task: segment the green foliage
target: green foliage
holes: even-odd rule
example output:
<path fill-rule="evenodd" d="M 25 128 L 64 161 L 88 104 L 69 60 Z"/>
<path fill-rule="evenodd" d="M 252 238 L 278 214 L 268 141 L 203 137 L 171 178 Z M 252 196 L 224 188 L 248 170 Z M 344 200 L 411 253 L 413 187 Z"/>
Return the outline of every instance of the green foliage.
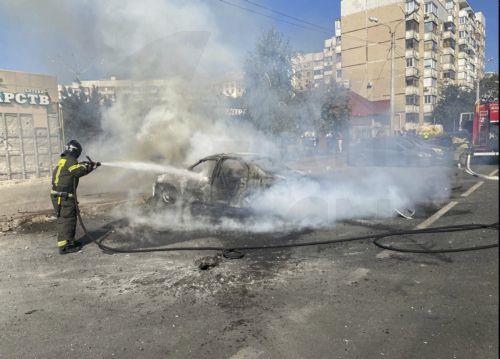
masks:
<path fill-rule="evenodd" d="M 102 111 L 103 106 L 111 106 L 110 102 L 106 100 L 98 93 L 97 88 L 93 87 L 89 94 L 85 94 L 84 88 L 80 86 L 79 90 L 63 88 L 61 92 L 61 103 L 64 121 L 64 125 L 65 137 L 68 139 L 72 138 L 77 139 L 82 143 L 88 143 L 95 139 L 102 131 L 101 127 Z"/>
<path fill-rule="evenodd" d="M 351 114 L 351 109 L 349 103 L 349 99 L 347 91 L 341 86 L 334 81 L 333 81 L 326 85 L 322 91 L 322 96 L 321 117 L 316 122 L 315 127 L 319 133 L 325 134 L 331 132 L 345 132 L 349 126 L 349 121 Z"/>
<path fill-rule="evenodd" d="M 475 94 L 473 91 L 461 89 L 459 86 L 453 85 L 449 85 L 444 87 L 433 112 L 433 117 L 437 124 L 442 124 L 445 131 L 453 131 L 460 118 L 460 114 L 466 112 L 474 112 L 475 98 Z"/>
<path fill-rule="evenodd" d="M 244 100 L 250 119 L 257 128 L 267 133 L 278 134 L 285 132 L 293 132 L 296 128 L 289 110 L 289 104 L 293 93 L 291 82 L 291 52 L 289 42 L 275 29 L 273 28 L 263 33 L 257 43 L 254 51 L 248 54 L 244 65 L 246 90 Z"/>
<path fill-rule="evenodd" d="M 480 85 L 480 93 L 481 97 L 485 96 L 488 97 L 492 97 L 498 100 L 499 76 L 497 73 L 494 74 L 486 76 L 481 80 Z"/>

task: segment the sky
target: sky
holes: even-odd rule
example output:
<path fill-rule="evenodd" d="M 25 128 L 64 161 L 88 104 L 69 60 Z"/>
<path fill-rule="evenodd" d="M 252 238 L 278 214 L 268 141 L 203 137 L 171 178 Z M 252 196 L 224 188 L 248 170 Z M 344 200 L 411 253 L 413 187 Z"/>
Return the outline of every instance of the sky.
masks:
<path fill-rule="evenodd" d="M 95 56 L 87 54 L 85 49 L 93 49 L 97 51 L 110 51 L 103 42 L 90 40 L 101 36 L 93 26 L 95 21 L 103 21 L 96 12 L 96 7 L 87 5 L 94 0 L 0 0 L 0 69 L 8 69 L 39 73 L 47 73 L 57 75 L 61 82 L 68 81 L 72 78 L 77 67 L 83 70 L 82 78 L 94 78 L 103 76 Z M 257 38 L 261 31 L 274 26 L 288 38 L 294 51 L 314 52 L 321 51 L 326 34 L 321 32 L 309 30 L 276 20 L 277 17 L 289 22 L 294 20 L 277 16 L 264 9 L 254 6 L 250 2 L 264 6 L 333 30 L 334 20 L 340 17 L 340 0 L 335 0 L 224 0 L 274 17 L 273 19 L 257 15 L 231 6 L 220 0 L 194 0 L 190 2 L 204 9 L 202 16 L 210 18 L 206 26 L 217 27 L 216 40 L 231 49 L 233 53 L 227 52 L 225 56 L 234 56 L 235 62 L 242 61 L 246 53 L 252 49 Z M 499 0 L 468 0 L 475 11 L 482 11 L 486 17 L 487 40 L 486 45 L 486 58 L 494 58 L 487 64 L 486 71 L 498 71 L 498 26 Z M 199 23 L 198 30 L 202 30 L 205 22 L 199 19 L 176 25 L 175 30 L 193 30 L 193 23 Z M 61 10 L 59 18 L 53 19 L 54 9 Z M 156 0 L 147 0 L 136 4 L 146 3 Z"/>

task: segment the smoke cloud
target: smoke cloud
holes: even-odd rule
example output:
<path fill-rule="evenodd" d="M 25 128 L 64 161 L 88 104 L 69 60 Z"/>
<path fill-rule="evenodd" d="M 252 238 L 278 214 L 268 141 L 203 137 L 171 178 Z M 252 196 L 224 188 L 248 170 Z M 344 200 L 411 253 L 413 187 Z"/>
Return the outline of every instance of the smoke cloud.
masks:
<path fill-rule="evenodd" d="M 223 110 L 227 105 L 224 98 L 218 95 L 211 86 L 219 78 L 221 73 L 240 69 L 243 62 L 241 54 L 251 49 L 260 25 L 258 21 L 225 8 L 215 10 L 204 2 L 184 0 L 122 0 L 48 1 L 18 0 L 0 10 L 21 18 L 26 18 L 45 35 L 38 48 L 56 68 L 63 62 L 70 67 L 74 67 L 73 61 L 79 62 L 93 77 L 116 74 L 145 81 L 155 79 L 154 91 L 147 86 L 141 86 L 132 94 L 117 94 L 116 102 L 104 113 L 102 138 L 87 146 L 87 151 L 102 162 L 131 161 L 155 162 L 159 165 L 185 167 L 201 157 L 221 152 L 253 152 L 272 157 L 278 156 L 277 141 L 262 134 L 249 124 L 229 120 Z M 394 208 L 409 207 L 428 201 L 439 201 L 448 196 L 449 181 L 446 171 L 433 172 L 435 188 L 422 179 L 420 170 L 407 170 L 404 175 L 393 175 L 382 169 L 368 171 L 362 175 L 347 175 L 333 182 L 320 182 L 308 179 L 299 182 L 278 184 L 252 199 L 251 208 L 259 215 L 243 225 L 246 230 L 263 231 L 279 228 L 334 225 L 338 221 L 351 218 L 395 216 Z M 154 228 L 241 228 L 241 222 L 227 218 L 220 219 L 215 227 L 211 220 L 193 220 L 189 212 L 181 213 L 170 211 L 143 212 L 140 207 L 132 206 L 116 214 L 128 217 L 132 226 L 148 225 Z M 311 109 L 295 108 L 295 112 L 306 117 L 311 113 Z M 261 93 L 262 98 L 273 99 L 273 94 Z M 57 43 L 50 42 L 51 38 L 64 40 Z M 254 112 L 258 112 L 258 102 Z"/>

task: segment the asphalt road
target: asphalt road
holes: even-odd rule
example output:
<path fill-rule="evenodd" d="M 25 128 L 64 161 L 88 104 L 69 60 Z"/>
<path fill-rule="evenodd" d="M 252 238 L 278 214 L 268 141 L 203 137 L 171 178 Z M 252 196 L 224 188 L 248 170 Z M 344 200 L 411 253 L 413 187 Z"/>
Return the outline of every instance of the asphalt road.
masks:
<path fill-rule="evenodd" d="M 95 245 L 86 246 L 79 254 L 63 256 L 55 254 L 55 238 L 51 222 L 25 226 L 0 238 L 0 358 L 7 358 L 319 358 L 498 358 L 498 249 L 462 253 L 426 255 L 397 253 L 381 250 L 368 241 L 271 251 L 251 251 L 241 260 L 220 260 L 220 264 L 209 270 L 199 271 L 194 262 L 201 257 L 216 254 L 196 252 L 114 255 L 102 254 Z M 276 233 L 253 233 L 200 229 L 188 232 L 179 230 L 157 233 L 146 241 L 133 237 L 127 245 L 151 245 L 173 243 L 188 245 L 224 245 L 317 240 L 356 235 L 396 228 L 413 228 L 425 222 L 430 226 L 465 223 L 498 222 L 498 182 L 485 182 L 478 186 L 478 179 L 460 174 L 456 179 L 457 184 L 449 199 L 439 205 L 451 208 L 433 222 L 427 221 L 440 208 L 429 208 L 412 221 L 399 218 L 344 221 L 333 228 Z M 498 232 L 481 231 L 399 238 L 398 244 L 430 248 L 467 246 L 497 241 Z M 97 217 L 87 218 L 88 225 L 95 231 L 107 223 L 106 214 L 102 213 Z M 485 165 L 480 171 L 487 173 L 495 169 Z"/>

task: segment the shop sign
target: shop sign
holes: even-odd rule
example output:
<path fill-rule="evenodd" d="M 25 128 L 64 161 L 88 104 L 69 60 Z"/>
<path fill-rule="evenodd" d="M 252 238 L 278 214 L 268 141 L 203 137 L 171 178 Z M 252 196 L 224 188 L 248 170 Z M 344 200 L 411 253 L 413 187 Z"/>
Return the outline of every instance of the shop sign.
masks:
<path fill-rule="evenodd" d="M 16 103 L 22 105 L 26 104 L 40 106 L 48 106 L 50 103 L 50 98 L 47 94 L 35 93 L 30 92 L 20 93 L 4 92 L 0 91 L 0 104 L 4 103 L 7 104 Z"/>

